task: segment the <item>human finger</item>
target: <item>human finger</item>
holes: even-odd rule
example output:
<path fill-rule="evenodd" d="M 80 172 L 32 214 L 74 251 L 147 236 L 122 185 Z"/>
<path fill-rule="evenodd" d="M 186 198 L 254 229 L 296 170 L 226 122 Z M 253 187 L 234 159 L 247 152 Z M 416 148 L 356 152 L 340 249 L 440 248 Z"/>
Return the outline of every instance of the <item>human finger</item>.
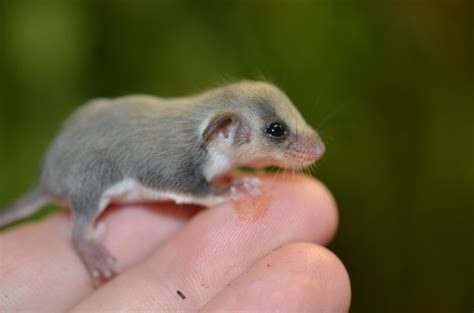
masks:
<path fill-rule="evenodd" d="M 25 224 L 0 234 L 0 275 L 1 279 L 0 290 L 0 305 L 6 312 L 33 311 L 61 312 L 71 307 L 81 299 L 94 290 L 88 274 L 70 242 L 70 217 L 66 214 L 58 214 L 39 222 Z M 105 245 L 119 261 L 119 270 L 124 270 L 142 259 L 179 229 L 195 212 L 197 208 L 185 207 L 180 207 L 170 204 L 129 206 L 110 210 L 99 222 L 107 227 L 103 241 Z"/>
<path fill-rule="evenodd" d="M 239 202 L 226 204 L 200 212 L 194 219 L 142 264 L 124 273 L 96 293 L 82 302 L 76 309 L 80 311 L 97 309 L 112 310 L 122 309 L 128 311 L 195 310 L 203 306 L 250 265 L 273 249 L 285 244 L 297 241 L 312 241 L 322 244 L 327 243 L 334 235 L 337 225 L 337 211 L 333 198 L 323 185 L 311 178 L 300 176 L 289 177 L 277 176 L 269 176 L 262 179 L 262 194 L 257 197 L 249 197 Z"/>

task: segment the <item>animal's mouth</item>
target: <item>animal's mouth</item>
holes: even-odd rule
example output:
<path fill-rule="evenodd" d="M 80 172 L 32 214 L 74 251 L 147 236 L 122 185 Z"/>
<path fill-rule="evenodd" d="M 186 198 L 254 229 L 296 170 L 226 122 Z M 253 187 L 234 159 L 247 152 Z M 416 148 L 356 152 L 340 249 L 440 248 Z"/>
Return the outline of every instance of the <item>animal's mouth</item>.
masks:
<path fill-rule="evenodd" d="M 309 155 L 292 153 L 288 153 L 285 159 L 282 163 L 282 167 L 290 169 L 302 169 L 311 165 L 317 161 L 313 156 Z"/>

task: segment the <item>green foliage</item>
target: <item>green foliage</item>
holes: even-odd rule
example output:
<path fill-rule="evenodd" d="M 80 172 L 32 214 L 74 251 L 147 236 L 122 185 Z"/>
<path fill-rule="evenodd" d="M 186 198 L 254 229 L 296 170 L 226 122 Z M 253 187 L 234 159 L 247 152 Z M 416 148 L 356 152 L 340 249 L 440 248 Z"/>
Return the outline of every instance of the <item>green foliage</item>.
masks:
<path fill-rule="evenodd" d="M 0 203 L 5 205 L 33 185 L 45 149 L 64 118 L 89 98 L 136 93 L 147 93 L 168 96 L 190 94 L 229 79 L 248 78 L 266 78 L 281 86 L 295 102 L 309 122 L 319 129 L 327 143 L 328 152 L 315 173 L 333 192 L 340 208 L 340 232 L 331 247 L 346 265 L 353 281 L 353 312 L 469 312 L 473 310 L 474 278 L 473 257 L 474 115 L 473 16 L 472 3 L 467 0 L 445 1 L 243 1 L 13 1 L 0 1 Z"/>

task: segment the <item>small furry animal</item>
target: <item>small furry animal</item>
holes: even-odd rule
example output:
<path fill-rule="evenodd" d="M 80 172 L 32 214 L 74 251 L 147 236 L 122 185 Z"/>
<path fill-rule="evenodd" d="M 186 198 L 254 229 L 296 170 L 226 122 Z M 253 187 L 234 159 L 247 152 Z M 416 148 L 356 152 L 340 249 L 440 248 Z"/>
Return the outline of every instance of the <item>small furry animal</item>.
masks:
<path fill-rule="evenodd" d="M 319 136 L 304 120 L 287 96 L 275 86 L 266 82 L 242 81 L 204 92 L 195 96 L 168 99 L 142 95 L 125 96 L 114 99 L 95 99 L 85 104 L 69 118 L 47 152 L 38 185 L 27 195 L 5 210 L 0 211 L 0 226 L 27 216 L 48 203 L 71 207 L 73 211 L 72 242 L 96 286 L 110 279 L 114 274 L 115 260 L 99 241 L 94 231 L 95 220 L 111 201 L 122 203 L 144 201 L 172 200 L 178 203 L 193 203 L 207 206 L 231 200 L 236 195 L 257 189 L 259 180 L 255 178 L 234 178 L 228 185 L 218 184 L 218 180 L 234 169 L 242 166 L 255 168 L 271 166 L 286 168 L 303 168 L 320 159 L 326 149 Z"/>

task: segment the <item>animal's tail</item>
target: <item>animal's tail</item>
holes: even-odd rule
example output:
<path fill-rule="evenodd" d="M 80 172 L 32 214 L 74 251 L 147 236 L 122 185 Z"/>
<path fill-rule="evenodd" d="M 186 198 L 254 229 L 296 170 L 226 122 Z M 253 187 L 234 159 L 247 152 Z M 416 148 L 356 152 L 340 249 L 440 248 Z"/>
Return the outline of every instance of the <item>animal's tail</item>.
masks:
<path fill-rule="evenodd" d="M 18 220 L 26 217 L 36 212 L 43 206 L 48 203 L 52 201 L 52 198 L 39 186 L 35 188 L 28 194 L 19 199 L 9 207 L 4 209 L 0 209 L 0 227 L 4 226 Z"/>

